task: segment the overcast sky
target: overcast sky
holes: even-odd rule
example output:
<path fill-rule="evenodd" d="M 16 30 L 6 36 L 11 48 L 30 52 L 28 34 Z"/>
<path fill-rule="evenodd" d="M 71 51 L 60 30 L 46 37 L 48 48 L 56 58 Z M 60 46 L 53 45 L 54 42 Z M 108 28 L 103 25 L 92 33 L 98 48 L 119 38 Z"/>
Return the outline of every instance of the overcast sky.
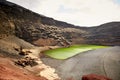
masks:
<path fill-rule="evenodd" d="M 51 17 L 55 19 L 67 22 L 75 25 L 84 26 L 96 26 L 107 22 L 116 21 L 120 21 L 120 0 L 7 0 L 13 2 L 25 7 L 26 8 L 27 8 L 33 11 L 46 16 Z"/>

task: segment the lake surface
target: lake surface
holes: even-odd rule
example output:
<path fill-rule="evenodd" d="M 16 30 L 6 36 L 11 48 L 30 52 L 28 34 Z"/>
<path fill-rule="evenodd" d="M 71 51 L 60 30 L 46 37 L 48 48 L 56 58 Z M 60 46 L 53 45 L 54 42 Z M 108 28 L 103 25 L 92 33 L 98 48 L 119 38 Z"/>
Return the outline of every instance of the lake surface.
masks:
<path fill-rule="evenodd" d="M 96 49 L 103 48 L 107 47 L 107 46 L 93 45 L 74 45 L 72 46 L 63 48 L 59 48 L 50 50 L 48 50 L 44 52 L 45 54 L 46 55 L 53 58 L 58 59 L 66 59 L 81 53 L 82 52 L 83 52 Z"/>

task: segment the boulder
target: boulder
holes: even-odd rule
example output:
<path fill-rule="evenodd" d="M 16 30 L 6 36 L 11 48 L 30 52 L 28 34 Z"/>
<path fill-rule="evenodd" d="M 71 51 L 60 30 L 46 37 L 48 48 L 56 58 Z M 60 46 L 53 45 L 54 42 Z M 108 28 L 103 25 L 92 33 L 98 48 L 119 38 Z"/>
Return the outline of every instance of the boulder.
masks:
<path fill-rule="evenodd" d="M 111 79 L 110 79 L 104 76 L 100 75 L 92 74 L 87 74 L 89 75 L 84 75 L 82 76 L 82 80 L 113 80 Z"/>

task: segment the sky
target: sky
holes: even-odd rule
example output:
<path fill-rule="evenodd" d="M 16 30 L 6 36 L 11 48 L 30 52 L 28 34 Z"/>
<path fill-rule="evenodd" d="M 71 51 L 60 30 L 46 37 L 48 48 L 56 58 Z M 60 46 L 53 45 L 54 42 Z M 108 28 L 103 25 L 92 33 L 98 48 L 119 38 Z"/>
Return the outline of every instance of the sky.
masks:
<path fill-rule="evenodd" d="M 120 21 L 120 0 L 7 0 L 15 3 L 16 3 L 20 5 L 37 13 L 44 15 L 48 17 L 51 17 L 58 20 L 67 22 L 75 25 L 84 26 L 90 27 L 91 26 L 95 26 L 105 23 L 115 21 Z"/>

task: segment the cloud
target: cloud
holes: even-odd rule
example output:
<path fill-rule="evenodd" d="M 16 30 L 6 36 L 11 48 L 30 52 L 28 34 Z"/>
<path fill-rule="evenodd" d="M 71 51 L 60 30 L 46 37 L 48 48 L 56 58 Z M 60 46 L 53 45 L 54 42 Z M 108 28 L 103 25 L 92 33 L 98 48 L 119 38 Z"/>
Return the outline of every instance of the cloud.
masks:
<path fill-rule="evenodd" d="M 36 12 L 56 19 L 59 20 L 65 21 L 76 25 L 85 26 L 93 26 L 102 24 L 107 22 L 116 21 L 120 21 L 120 4 L 115 0 L 33 0 L 35 1 L 31 0 L 8 0 L 14 2 L 23 6 Z"/>

